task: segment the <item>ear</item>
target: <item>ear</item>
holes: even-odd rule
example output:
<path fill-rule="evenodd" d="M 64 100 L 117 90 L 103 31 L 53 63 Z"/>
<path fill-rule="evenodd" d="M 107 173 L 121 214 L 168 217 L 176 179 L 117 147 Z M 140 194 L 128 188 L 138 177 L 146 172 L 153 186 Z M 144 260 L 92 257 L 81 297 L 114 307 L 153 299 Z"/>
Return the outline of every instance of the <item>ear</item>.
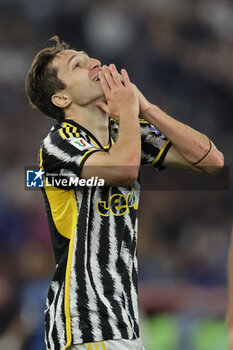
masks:
<path fill-rule="evenodd" d="M 71 99 L 66 95 L 59 92 L 57 93 L 53 95 L 52 94 L 51 100 L 54 105 L 60 108 L 64 108 L 68 107 L 71 103 Z"/>

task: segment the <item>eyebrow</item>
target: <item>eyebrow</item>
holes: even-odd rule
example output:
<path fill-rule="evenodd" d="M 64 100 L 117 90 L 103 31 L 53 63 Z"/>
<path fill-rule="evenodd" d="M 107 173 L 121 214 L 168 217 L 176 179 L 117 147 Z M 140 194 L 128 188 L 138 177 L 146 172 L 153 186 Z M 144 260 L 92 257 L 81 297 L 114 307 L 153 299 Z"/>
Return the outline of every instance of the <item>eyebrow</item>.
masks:
<path fill-rule="evenodd" d="M 67 65 L 69 65 L 72 60 L 80 54 L 87 55 L 88 57 L 88 54 L 84 51 L 78 51 L 80 52 L 76 53 L 69 58 L 67 62 Z"/>

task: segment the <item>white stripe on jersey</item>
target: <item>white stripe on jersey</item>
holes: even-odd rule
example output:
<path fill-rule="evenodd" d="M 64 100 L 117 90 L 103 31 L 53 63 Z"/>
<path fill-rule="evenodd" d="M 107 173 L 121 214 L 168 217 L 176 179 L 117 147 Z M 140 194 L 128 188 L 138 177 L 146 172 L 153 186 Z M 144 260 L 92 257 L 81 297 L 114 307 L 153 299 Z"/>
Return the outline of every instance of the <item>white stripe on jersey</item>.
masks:
<path fill-rule="evenodd" d="M 64 348 L 66 344 L 66 339 L 65 330 L 66 328 L 62 318 L 60 314 L 59 316 L 59 313 L 56 313 L 55 320 L 55 322 L 57 330 L 57 334 L 59 341 L 62 346 L 62 348 Z M 62 310 L 62 305 L 64 298 L 64 282 L 61 288 L 57 303 L 57 310 Z"/>
<path fill-rule="evenodd" d="M 67 163 L 74 162 L 75 162 L 78 164 L 80 160 L 80 156 L 75 156 L 71 157 L 69 154 L 62 150 L 54 144 L 52 142 L 50 135 L 49 135 L 44 139 L 43 143 L 46 150 L 48 154 L 54 156 L 61 161 L 63 161 Z"/>
<path fill-rule="evenodd" d="M 59 173 L 61 176 L 65 176 L 69 178 L 71 177 L 75 178 L 77 175 L 73 172 L 69 170 L 65 169 L 61 169 L 59 172 Z"/>
<path fill-rule="evenodd" d="M 50 345 L 51 348 L 53 349 L 55 345 L 54 342 L 53 335 L 52 337 L 53 326 L 55 321 L 55 317 L 56 307 L 55 300 L 59 290 L 59 283 L 54 281 L 51 282 L 51 287 L 50 287 L 54 294 L 53 297 L 53 301 L 54 301 L 50 306 L 50 329 L 48 335 L 48 341 Z"/>
<path fill-rule="evenodd" d="M 72 277 L 70 280 L 70 297 L 69 295 L 70 305 L 71 325 L 72 332 L 74 340 L 74 342 L 77 338 L 79 342 L 83 341 L 79 339 L 81 338 L 82 340 L 82 334 L 80 331 L 80 316 L 77 309 L 77 303 L 78 287 L 79 285 L 77 280 L 76 269 L 75 270 L 77 255 L 73 251 L 72 258 L 71 273 Z M 77 242 L 78 237 L 77 228 L 76 229 L 74 239 L 73 247 L 76 247 L 76 248 L 73 249 L 77 249 Z M 74 317 L 71 316 L 74 315 Z"/>

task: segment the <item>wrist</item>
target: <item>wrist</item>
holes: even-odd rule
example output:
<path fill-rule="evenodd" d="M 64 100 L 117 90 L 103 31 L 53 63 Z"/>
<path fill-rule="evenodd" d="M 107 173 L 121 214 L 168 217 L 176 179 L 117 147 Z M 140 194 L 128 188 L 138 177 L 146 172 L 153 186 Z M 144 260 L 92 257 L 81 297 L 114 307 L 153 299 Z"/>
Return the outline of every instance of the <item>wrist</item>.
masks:
<path fill-rule="evenodd" d="M 148 102 L 147 106 L 142 110 L 141 111 L 142 114 L 144 118 L 145 118 L 151 114 L 153 111 L 153 113 L 158 112 L 160 111 L 159 107 L 153 104 Z"/>
<path fill-rule="evenodd" d="M 149 102 L 137 87 L 134 85 L 135 90 L 138 100 L 140 109 L 140 113 L 143 115 L 144 112 L 149 109 L 152 105 L 153 104 Z"/>
<path fill-rule="evenodd" d="M 149 101 L 147 104 L 146 102 L 143 106 L 142 105 L 140 109 L 142 114 L 146 113 L 148 110 L 152 108 L 152 105 Z"/>
<path fill-rule="evenodd" d="M 159 110 L 158 106 L 155 105 L 151 103 L 148 103 L 147 108 L 143 111 L 146 112 L 152 109 L 159 111 L 157 110 Z"/>
<path fill-rule="evenodd" d="M 130 122 L 132 120 L 136 120 L 137 122 L 139 113 L 138 111 L 127 110 L 127 109 L 125 110 L 121 110 L 118 116 L 118 120 L 121 121 L 126 122 Z"/>

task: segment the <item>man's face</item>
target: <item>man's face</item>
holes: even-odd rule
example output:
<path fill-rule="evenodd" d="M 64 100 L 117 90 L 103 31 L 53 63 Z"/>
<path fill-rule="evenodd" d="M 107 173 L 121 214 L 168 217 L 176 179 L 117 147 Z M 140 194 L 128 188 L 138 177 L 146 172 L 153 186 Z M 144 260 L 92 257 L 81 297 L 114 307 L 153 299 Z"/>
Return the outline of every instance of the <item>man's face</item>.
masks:
<path fill-rule="evenodd" d="M 64 50 L 55 57 L 52 63 L 52 66 L 58 68 L 58 78 L 62 80 L 65 83 L 66 87 L 64 91 L 70 98 L 72 102 L 76 103 L 79 105 L 83 106 L 97 100 L 103 99 L 104 95 L 98 76 L 99 72 L 101 69 L 101 63 L 96 59 L 91 58 L 83 51 L 68 50 Z"/>

